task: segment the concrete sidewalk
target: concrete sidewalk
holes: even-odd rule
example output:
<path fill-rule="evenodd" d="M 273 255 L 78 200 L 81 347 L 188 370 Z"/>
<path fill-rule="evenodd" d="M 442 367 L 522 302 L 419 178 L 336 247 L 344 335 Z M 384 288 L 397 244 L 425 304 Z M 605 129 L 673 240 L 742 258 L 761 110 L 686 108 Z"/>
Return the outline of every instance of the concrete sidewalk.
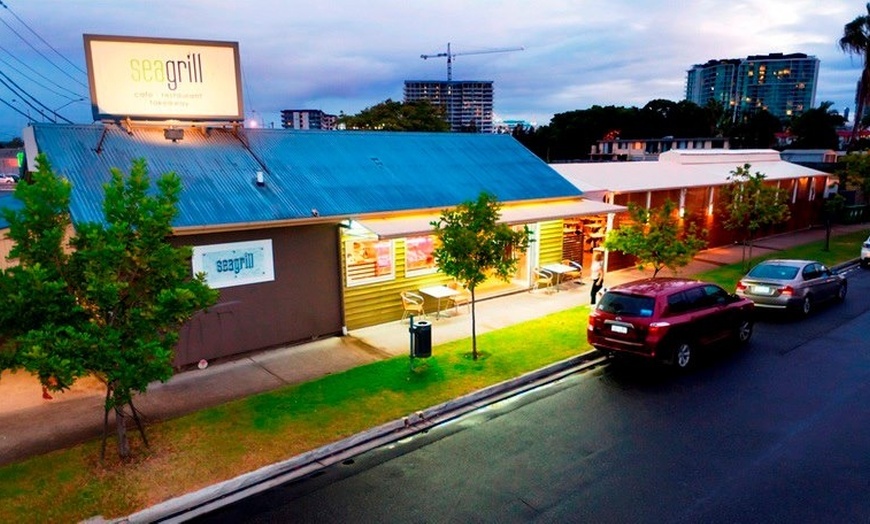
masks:
<path fill-rule="evenodd" d="M 147 394 L 137 397 L 136 404 L 148 422 L 176 417 L 211 406 L 290 384 L 299 383 L 382 359 L 409 354 L 410 335 L 407 324 L 391 323 L 355 330 L 342 337 L 333 337 L 298 345 L 257 353 L 238 359 L 178 374 L 167 382 L 152 384 Z M 23 373 L 12 374 L 7 372 L 0 377 L 0 465 L 100 437 L 102 431 L 104 391 L 102 384 L 95 380 L 81 381 L 71 390 L 46 401 L 36 379 Z M 557 293 L 527 292 L 478 301 L 476 305 L 477 330 L 479 334 L 589 303 L 589 286 L 570 283 Z M 703 251 L 678 274 L 686 276 L 741 260 L 741 246 L 726 246 Z M 433 346 L 471 336 L 470 315 L 461 310 L 458 315 L 437 320 L 431 317 Z M 754 255 L 825 239 L 825 230 L 816 228 L 761 239 L 756 243 Z M 608 273 L 604 281 L 607 287 L 650 276 L 651 272 L 626 269 Z M 835 226 L 833 236 L 856 231 L 870 232 L 870 224 Z"/>

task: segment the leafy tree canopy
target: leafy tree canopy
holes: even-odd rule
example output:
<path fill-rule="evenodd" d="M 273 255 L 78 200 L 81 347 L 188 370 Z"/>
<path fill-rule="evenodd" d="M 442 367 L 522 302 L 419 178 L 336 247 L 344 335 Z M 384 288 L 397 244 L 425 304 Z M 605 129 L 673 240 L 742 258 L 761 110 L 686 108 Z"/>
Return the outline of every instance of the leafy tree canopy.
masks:
<path fill-rule="evenodd" d="M 865 152 L 853 152 L 844 156 L 839 163 L 838 168 L 836 172 L 838 176 L 840 189 L 848 191 L 860 190 L 865 200 L 870 194 L 870 156 Z"/>
<path fill-rule="evenodd" d="M 115 410 L 119 456 L 129 456 L 126 428 L 127 416 L 133 416 L 145 438 L 133 401 L 134 393 L 144 393 L 152 380 L 166 381 L 173 373 L 173 353 L 180 326 L 196 312 L 214 303 L 218 294 L 204 283 L 203 276 L 190 277 L 190 248 L 177 248 L 168 243 L 181 187 L 180 179 L 172 173 L 160 177 L 153 192 L 144 159 L 134 161 L 129 176 L 114 168 L 105 187 L 104 222 L 77 224 L 73 230 L 69 214 L 70 183 L 54 174 L 47 158 L 41 154 L 31 183 L 18 183 L 15 196 L 23 202 L 23 209 L 3 211 L 14 246 L 9 255 L 19 263 L 0 273 L 0 289 L 7 301 L 0 310 L 0 335 L 2 339 L 2 369 L 21 368 L 38 376 L 45 388 L 65 391 L 83 376 L 94 376 L 106 384 L 106 421 L 110 410 Z"/>
<path fill-rule="evenodd" d="M 855 118 L 850 140 L 850 147 L 855 145 L 865 108 L 870 100 L 870 3 L 865 4 L 866 14 L 858 16 L 844 26 L 843 33 L 838 42 L 839 47 L 847 54 L 860 56 L 862 63 L 861 75 L 858 81 L 856 91 L 856 99 Z"/>
<path fill-rule="evenodd" d="M 23 140 L 17 137 L 5 142 L 0 142 L 0 148 L 22 148 L 24 145 Z"/>
<path fill-rule="evenodd" d="M 837 111 L 832 109 L 833 102 L 825 101 L 819 107 L 808 110 L 793 119 L 788 127 L 795 140 L 790 147 L 797 149 L 839 149 L 839 138 L 837 134 L 837 129 L 845 124 L 845 119 Z"/>
<path fill-rule="evenodd" d="M 605 249 L 623 252 L 636 258 L 638 268 L 642 269 L 649 264 L 653 269 L 655 278 L 663 268 L 668 267 L 675 271 L 689 263 L 697 252 L 705 247 L 706 231 L 698 231 L 694 223 L 685 228 L 681 227 L 676 212 L 676 205 L 667 199 L 661 207 L 654 209 L 648 209 L 635 203 L 629 203 L 628 207 L 630 222 L 608 233 L 604 245 Z"/>
<path fill-rule="evenodd" d="M 732 148 L 739 149 L 772 148 L 776 143 L 776 133 L 783 131 L 783 124 L 776 116 L 765 110 L 759 110 L 743 117 L 742 121 L 734 123 L 729 134 Z"/>
<path fill-rule="evenodd" d="M 446 120 L 442 109 L 433 105 L 429 101 L 425 100 L 404 103 L 389 99 L 376 105 L 365 109 L 355 115 L 341 115 L 338 120 L 350 129 L 389 131 L 425 131 L 444 132 L 449 131 L 450 127 Z"/>
<path fill-rule="evenodd" d="M 722 104 L 713 102 L 702 107 L 685 100 L 678 102 L 655 98 L 641 108 L 633 107 L 601 106 L 596 105 L 584 110 L 576 110 L 554 115 L 549 124 L 538 128 L 532 133 L 516 134 L 517 139 L 546 162 L 588 158 L 592 147 L 597 141 L 606 138 L 639 139 L 662 138 L 668 136 L 681 138 L 726 136 L 731 130 L 730 117 Z"/>
<path fill-rule="evenodd" d="M 719 215 L 723 220 L 723 227 L 738 232 L 745 247 L 749 242 L 749 259 L 752 255 L 752 241 L 763 228 L 784 222 L 790 217 L 785 190 L 765 182 L 766 176 L 761 172 L 751 173 L 751 164 L 746 164 L 731 171 L 728 178 L 729 184 L 721 187 L 719 200 L 720 210 Z M 741 259 L 745 264 L 746 258 L 745 248 Z"/>

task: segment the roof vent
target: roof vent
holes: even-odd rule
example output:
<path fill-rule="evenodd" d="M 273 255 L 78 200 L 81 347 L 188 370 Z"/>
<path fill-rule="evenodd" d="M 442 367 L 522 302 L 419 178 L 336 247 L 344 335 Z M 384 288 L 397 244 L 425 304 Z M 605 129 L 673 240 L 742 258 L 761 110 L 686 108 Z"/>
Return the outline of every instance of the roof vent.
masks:
<path fill-rule="evenodd" d="M 256 173 L 256 185 L 261 187 L 265 185 L 264 173 L 260 170 L 259 169 Z"/>

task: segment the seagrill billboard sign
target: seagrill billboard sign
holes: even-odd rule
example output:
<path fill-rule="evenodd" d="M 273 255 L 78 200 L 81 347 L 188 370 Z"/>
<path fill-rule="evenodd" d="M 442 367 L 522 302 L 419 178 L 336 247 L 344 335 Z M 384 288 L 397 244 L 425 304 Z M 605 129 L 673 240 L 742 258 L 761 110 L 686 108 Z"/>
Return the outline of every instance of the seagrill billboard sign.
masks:
<path fill-rule="evenodd" d="M 84 39 L 94 120 L 184 120 L 207 121 L 242 121 L 243 111 L 238 43 L 230 42 L 91 35 L 85 34 Z"/>

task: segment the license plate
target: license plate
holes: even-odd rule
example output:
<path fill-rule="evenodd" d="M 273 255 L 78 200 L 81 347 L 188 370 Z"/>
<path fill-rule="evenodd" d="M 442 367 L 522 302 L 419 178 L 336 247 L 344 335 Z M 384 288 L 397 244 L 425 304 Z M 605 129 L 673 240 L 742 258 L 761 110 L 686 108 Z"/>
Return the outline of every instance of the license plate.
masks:
<path fill-rule="evenodd" d="M 614 332 L 622 334 L 627 334 L 628 332 L 628 328 L 624 326 L 616 325 L 611 325 L 611 331 Z"/>
<path fill-rule="evenodd" d="M 771 294 L 771 288 L 768 286 L 754 286 L 753 291 L 754 289 L 754 293 L 767 295 Z"/>

